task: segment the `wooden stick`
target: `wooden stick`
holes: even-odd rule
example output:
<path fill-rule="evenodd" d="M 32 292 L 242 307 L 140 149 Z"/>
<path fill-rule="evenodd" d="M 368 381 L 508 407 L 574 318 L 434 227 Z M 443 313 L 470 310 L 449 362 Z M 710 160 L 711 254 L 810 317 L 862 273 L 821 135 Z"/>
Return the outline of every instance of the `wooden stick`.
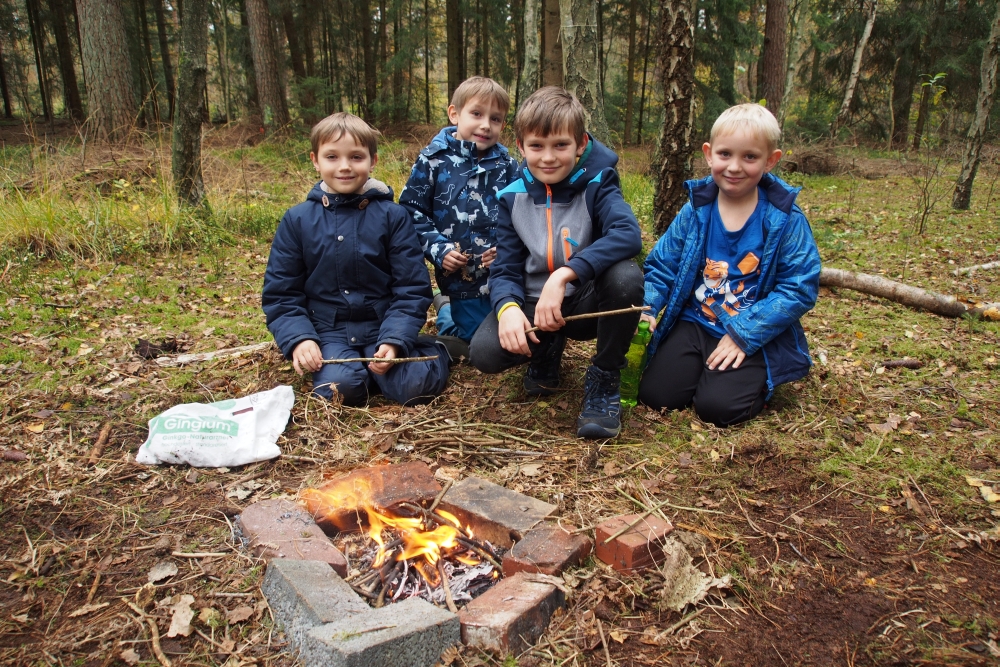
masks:
<path fill-rule="evenodd" d="M 361 357 L 355 358 L 322 360 L 321 363 L 325 365 L 330 364 L 359 363 L 388 363 L 393 364 L 429 361 L 438 359 L 438 354 L 433 356 L 411 357 L 406 357 L 389 359 Z"/>
<path fill-rule="evenodd" d="M 982 270 L 990 270 L 1000 268 L 1000 261 L 994 261 L 983 264 L 955 269 L 952 273 L 957 276 L 967 273 L 973 274 L 977 271 Z"/>
<path fill-rule="evenodd" d="M 611 659 L 608 645 L 604 633 L 602 624 L 600 619 L 597 619 L 597 624 L 602 645 L 605 653 L 606 663 L 607 667 L 614 667 Z"/>
<path fill-rule="evenodd" d="M 111 422 L 106 422 L 103 426 L 95 443 L 89 453 L 89 458 L 88 462 L 91 466 L 96 465 L 100 458 L 101 454 L 109 439 L 111 427 Z"/>
<path fill-rule="evenodd" d="M 126 600 L 126 604 L 144 620 L 145 620 L 150 630 L 152 647 L 154 655 L 163 667 L 172 667 L 172 663 L 162 650 L 159 633 L 155 620 L 149 616 L 141 609 L 136 604 Z"/>
<path fill-rule="evenodd" d="M 450 489 L 454 483 L 455 479 L 449 479 L 442 490 L 435 499 L 432 504 L 428 509 L 428 512 L 433 512 L 437 507 L 443 498 Z"/>
<path fill-rule="evenodd" d="M 442 559 L 439 559 L 437 563 L 439 575 L 441 577 L 442 585 L 445 595 L 448 608 L 452 613 L 459 613 L 452 596 L 449 583 L 444 568 Z"/>
<path fill-rule="evenodd" d="M 562 319 L 566 321 L 572 321 L 597 318 L 609 316 L 613 316 L 637 312 L 641 312 L 650 310 L 651 306 L 632 306 L 632 307 L 614 310 L 566 316 Z M 525 330 L 525 334 L 540 330 L 538 326 Z"/>
<path fill-rule="evenodd" d="M 669 504 L 666 500 L 649 509 L 641 515 L 629 525 L 617 531 L 602 542 L 602 544 L 607 544 L 629 531 L 645 520 L 650 515 L 660 508 Z"/>

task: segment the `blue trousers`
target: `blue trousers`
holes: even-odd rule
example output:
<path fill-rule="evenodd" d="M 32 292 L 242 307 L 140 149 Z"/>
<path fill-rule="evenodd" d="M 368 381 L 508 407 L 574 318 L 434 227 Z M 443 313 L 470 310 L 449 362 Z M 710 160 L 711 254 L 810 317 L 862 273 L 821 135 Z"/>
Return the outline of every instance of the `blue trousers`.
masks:
<path fill-rule="evenodd" d="M 492 313 L 492 307 L 488 296 L 482 296 L 477 298 L 463 299 L 452 299 L 449 303 L 444 305 L 437 314 L 436 325 L 439 335 L 456 336 L 468 343 L 484 319 Z"/>
<path fill-rule="evenodd" d="M 411 356 L 439 356 L 435 360 L 394 365 L 385 375 L 373 374 L 363 363 L 335 364 L 326 364 L 318 372 L 313 374 L 313 393 L 330 400 L 335 389 L 340 394 L 345 405 L 354 406 L 364 405 L 372 395 L 382 394 L 390 400 L 405 405 L 415 405 L 429 402 L 445 390 L 449 372 L 449 357 L 446 348 L 429 337 L 419 336 Z M 361 346 L 349 344 L 344 336 L 330 332 L 320 334 L 320 347 L 324 359 L 338 359 L 358 357 L 372 357 L 379 347 L 374 344 Z"/>

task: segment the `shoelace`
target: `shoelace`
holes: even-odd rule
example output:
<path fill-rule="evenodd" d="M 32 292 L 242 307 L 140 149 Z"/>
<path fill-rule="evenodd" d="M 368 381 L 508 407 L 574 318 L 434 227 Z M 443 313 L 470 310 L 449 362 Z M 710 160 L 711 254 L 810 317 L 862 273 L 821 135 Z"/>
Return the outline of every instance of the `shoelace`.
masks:
<path fill-rule="evenodd" d="M 610 406 L 614 391 L 613 382 L 602 377 L 591 386 L 589 391 L 584 395 L 584 412 L 591 411 L 604 412 Z"/>

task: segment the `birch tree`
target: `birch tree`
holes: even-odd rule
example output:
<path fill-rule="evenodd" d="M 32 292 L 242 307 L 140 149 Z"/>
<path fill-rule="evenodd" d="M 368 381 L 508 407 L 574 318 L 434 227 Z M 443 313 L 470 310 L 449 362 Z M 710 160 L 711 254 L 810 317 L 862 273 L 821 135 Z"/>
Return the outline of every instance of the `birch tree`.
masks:
<path fill-rule="evenodd" d="M 563 86 L 581 102 L 585 111 L 587 128 L 599 140 L 605 143 L 608 139 L 608 129 L 599 77 L 596 20 L 596 0 L 560 0 L 559 7 L 560 12 L 563 65 Z"/>
<path fill-rule="evenodd" d="M 854 56 L 843 101 L 831 129 L 831 135 L 835 136 L 840 126 L 846 121 L 860 74 L 860 70 L 865 49 L 873 29 L 877 11 L 877 0 L 870 0 L 870 6 L 867 19 L 860 39 L 855 49 Z"/>
<path fill-rule="evenodd" d="M 998 4 L 988 40 L 982 55 L 980 84 L 976 108 L 976 116 L 968 131 L 961 171 L 954 191 L 952 205 L 955 209 L 966 210 L 970 208 L 972 189 L 981 159 L 981 150 L 989 119 L 997 86 L 998 63 L 1000 63 L 1000 4 Z"/>
<path fill-rule="evenodd" d="M 694 37 L 696 10 L 695 0 L 661 0 L 657 40 L 659 65 L 658 69 L 663 91 L 664 121 L 659 141 L 654 199 L 654 225 L 657 234 L 663 234 L 686 200 L 686 193 L 682 184 L 692 174 L 692 157 L 691 134 L 694 115 L 695 91 L 694 68 Z"/>
<path fill-rule="evenodd" d="M 541 60 L 541 45 L 539 23 L 539 18 L 541 11 L 541 0 L 524 0 L 524 60 L 520 80 L 520 87 L 518 91 L 518 100 L 524 100 L 539 87 Z"/>

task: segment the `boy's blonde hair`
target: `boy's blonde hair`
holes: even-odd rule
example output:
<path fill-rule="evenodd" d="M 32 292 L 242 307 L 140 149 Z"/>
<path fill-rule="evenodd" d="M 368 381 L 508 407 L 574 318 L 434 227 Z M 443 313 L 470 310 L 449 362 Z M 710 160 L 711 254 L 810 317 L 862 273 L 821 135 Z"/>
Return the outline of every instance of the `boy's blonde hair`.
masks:
<path fill-rule="evenodd" d="M 491 78 L 480 76 L 473 76 L 462 82 L 453 93 L 451 104 L 460 112 L 465 105 L 470 101 L 477 98 L 487 102 L 495 103 L 505 118 L 510 106 L 510 97 L 506 90 L 498 83 Z"/>
<path fill-rule="evenodd" d="M 742 130 L 766 142 L 770 153 L 776 149 L 781 139 L 781 129 L 774 115 L 767 109 L 759 104 L 753 103 L 746 103 L 730 107 L 721 114 L 715 122 L 711 130 L 709 142 L 714 143 L 717 137 L 726 136 Z"/>
<path fill-rule="evenodd" d="M 515 137 L 520 141 L 530 132 L 544 137 L 563 130 L 568 131 L 576 140 L 578 144 L 583 141 L 586 130 L 585 112 L 583 106 L 573 95 L 563 88 L 555 86 L 547 86 L 536 91 L 520 106 L 514 122 Z"/>
<path fill-rule="evenodd" d="M 345 134 L 350 135 L 355 141 L 368 149 L 370 157 L 374 158 L 377 154 L 377 144 L 380 133 L 358 116 L 344 112 L 337 112 L 321 120 L 312 128 L 310 137 L 312 153 L 318 153 L 320 145 L 329 141 L 337 141 Z"/>

